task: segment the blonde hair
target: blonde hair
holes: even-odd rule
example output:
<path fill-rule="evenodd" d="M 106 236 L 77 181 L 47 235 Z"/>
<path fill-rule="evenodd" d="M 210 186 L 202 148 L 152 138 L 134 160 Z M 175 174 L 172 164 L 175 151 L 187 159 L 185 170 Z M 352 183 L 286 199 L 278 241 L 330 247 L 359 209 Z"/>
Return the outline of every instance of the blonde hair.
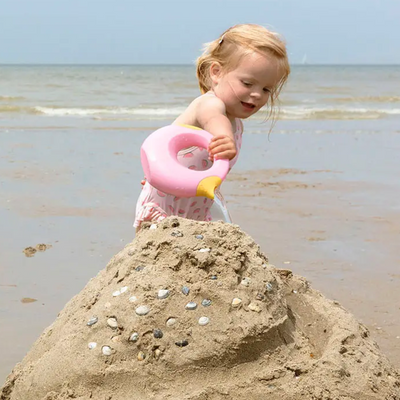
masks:
<path fill-rule="evenodd" d="M 227 30 L 217 39 L 212 42 L 205 44 L 203 53 L 197 60 L 197 76 L 201 93 L 203 94 L 211 90 L 210 66 L 215 62 L 220 64 L 224 72 L 228 72 L 236 68 L 243 56 L 256 52 L 264 55 L 268 57 L 273 56 L 278 62 L 278 67 L 281 74 L 281 78 L 272 92 L 269 101 L 269 113 L 267 118 L 273 116 L 273 120 L 276 120 L 278 98 L 280 93 L 290 74 L 290 68 L 285 44 L 282 38 L 276 33 L 269 30 L 262 26 L 254 24 L 240 24 L 232 27 Z"/>

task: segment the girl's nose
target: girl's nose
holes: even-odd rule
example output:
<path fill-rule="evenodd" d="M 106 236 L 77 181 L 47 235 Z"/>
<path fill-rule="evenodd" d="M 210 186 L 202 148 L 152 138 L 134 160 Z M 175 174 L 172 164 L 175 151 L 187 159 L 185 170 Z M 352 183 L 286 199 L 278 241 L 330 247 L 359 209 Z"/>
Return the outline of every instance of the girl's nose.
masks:
<path fill-rule="evenodd" d="M 254 91 L 251 93 L 251 97 L 259 99 L 260 97 L 261 99 L 261 93 L 258 91 Z"/>

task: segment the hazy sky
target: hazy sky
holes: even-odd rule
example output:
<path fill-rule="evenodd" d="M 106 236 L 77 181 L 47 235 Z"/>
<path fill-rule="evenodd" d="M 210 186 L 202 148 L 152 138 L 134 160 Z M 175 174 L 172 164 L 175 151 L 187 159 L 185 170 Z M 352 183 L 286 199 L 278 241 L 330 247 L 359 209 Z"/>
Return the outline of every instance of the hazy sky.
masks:
<path fill-rule="evenodd" d="M 300 63 L 306 54 L 308 64 L 400 64 L 400 0 L 195 0 L 0 0 L 0 63 L 139 63 L 143 64 L 163 63 L 190 64 L 196 59 L 204 42 L 210 41 L 219 36 L 222 31 L 237 23 L 258 23 L 270 27 L 283 35 L 287 41 L 291 63 Z"/>

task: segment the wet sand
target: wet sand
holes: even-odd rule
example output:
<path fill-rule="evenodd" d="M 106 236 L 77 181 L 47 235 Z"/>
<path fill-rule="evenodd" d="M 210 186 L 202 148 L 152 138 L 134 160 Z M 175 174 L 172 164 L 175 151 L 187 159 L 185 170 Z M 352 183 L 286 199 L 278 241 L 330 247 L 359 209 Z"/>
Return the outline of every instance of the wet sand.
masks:
<path fill-rule="evenodd" d="M 400 209 L 397 202 L 400 194 L 398 160 L 400 137 L 399 133 L 377 134 L 303 134 L 272 135 L 269 143 L 265 136 L 253 135 L 246 138 L 242 158 L 222 190 L 227 198 L 233 219 L 260 244 L 272 264 L 290 269 L 310 280 L 314 288 L 321 290 L 328 297 L 337 300 L 369 328 L 382 350 L 396 366 L 400 368 L 400 254 L 397 247 L 400 230 Z M 28 350 L 44 328 L 50 324 L 68 300 L 82 289 L 89 279 L 105 266 L 109 259 L 134 237 L 132 225 L 134 206 L 140 187 L 141 170 L 137 149 L 148 131 L 136 132 L 115 130 L 84 133 L 59 131 L 55 133 L 51 131 L 29 131 L 1 133 L 0 166 L 1 195 L 0 200 L 0 324 L 1 382 Z M 27 257 L 23 250 L 41 244 L 53 246 Z"/>

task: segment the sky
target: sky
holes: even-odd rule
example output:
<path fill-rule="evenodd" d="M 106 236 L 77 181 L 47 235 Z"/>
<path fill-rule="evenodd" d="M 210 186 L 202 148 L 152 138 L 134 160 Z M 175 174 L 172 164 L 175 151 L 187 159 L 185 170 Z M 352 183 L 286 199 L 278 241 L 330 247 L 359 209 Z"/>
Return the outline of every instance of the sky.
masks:
<path fill-rule="evenodd" d="M 286 40 L 291 63 L 326 64 L 400 64 L 400 0 L 195 0 L 0 0 L 0 64 L 192 64 L 200 53 L 203 43 L 214 40 L 226 29 L 237 23 L 257 23 L 279 32 Z"/>

